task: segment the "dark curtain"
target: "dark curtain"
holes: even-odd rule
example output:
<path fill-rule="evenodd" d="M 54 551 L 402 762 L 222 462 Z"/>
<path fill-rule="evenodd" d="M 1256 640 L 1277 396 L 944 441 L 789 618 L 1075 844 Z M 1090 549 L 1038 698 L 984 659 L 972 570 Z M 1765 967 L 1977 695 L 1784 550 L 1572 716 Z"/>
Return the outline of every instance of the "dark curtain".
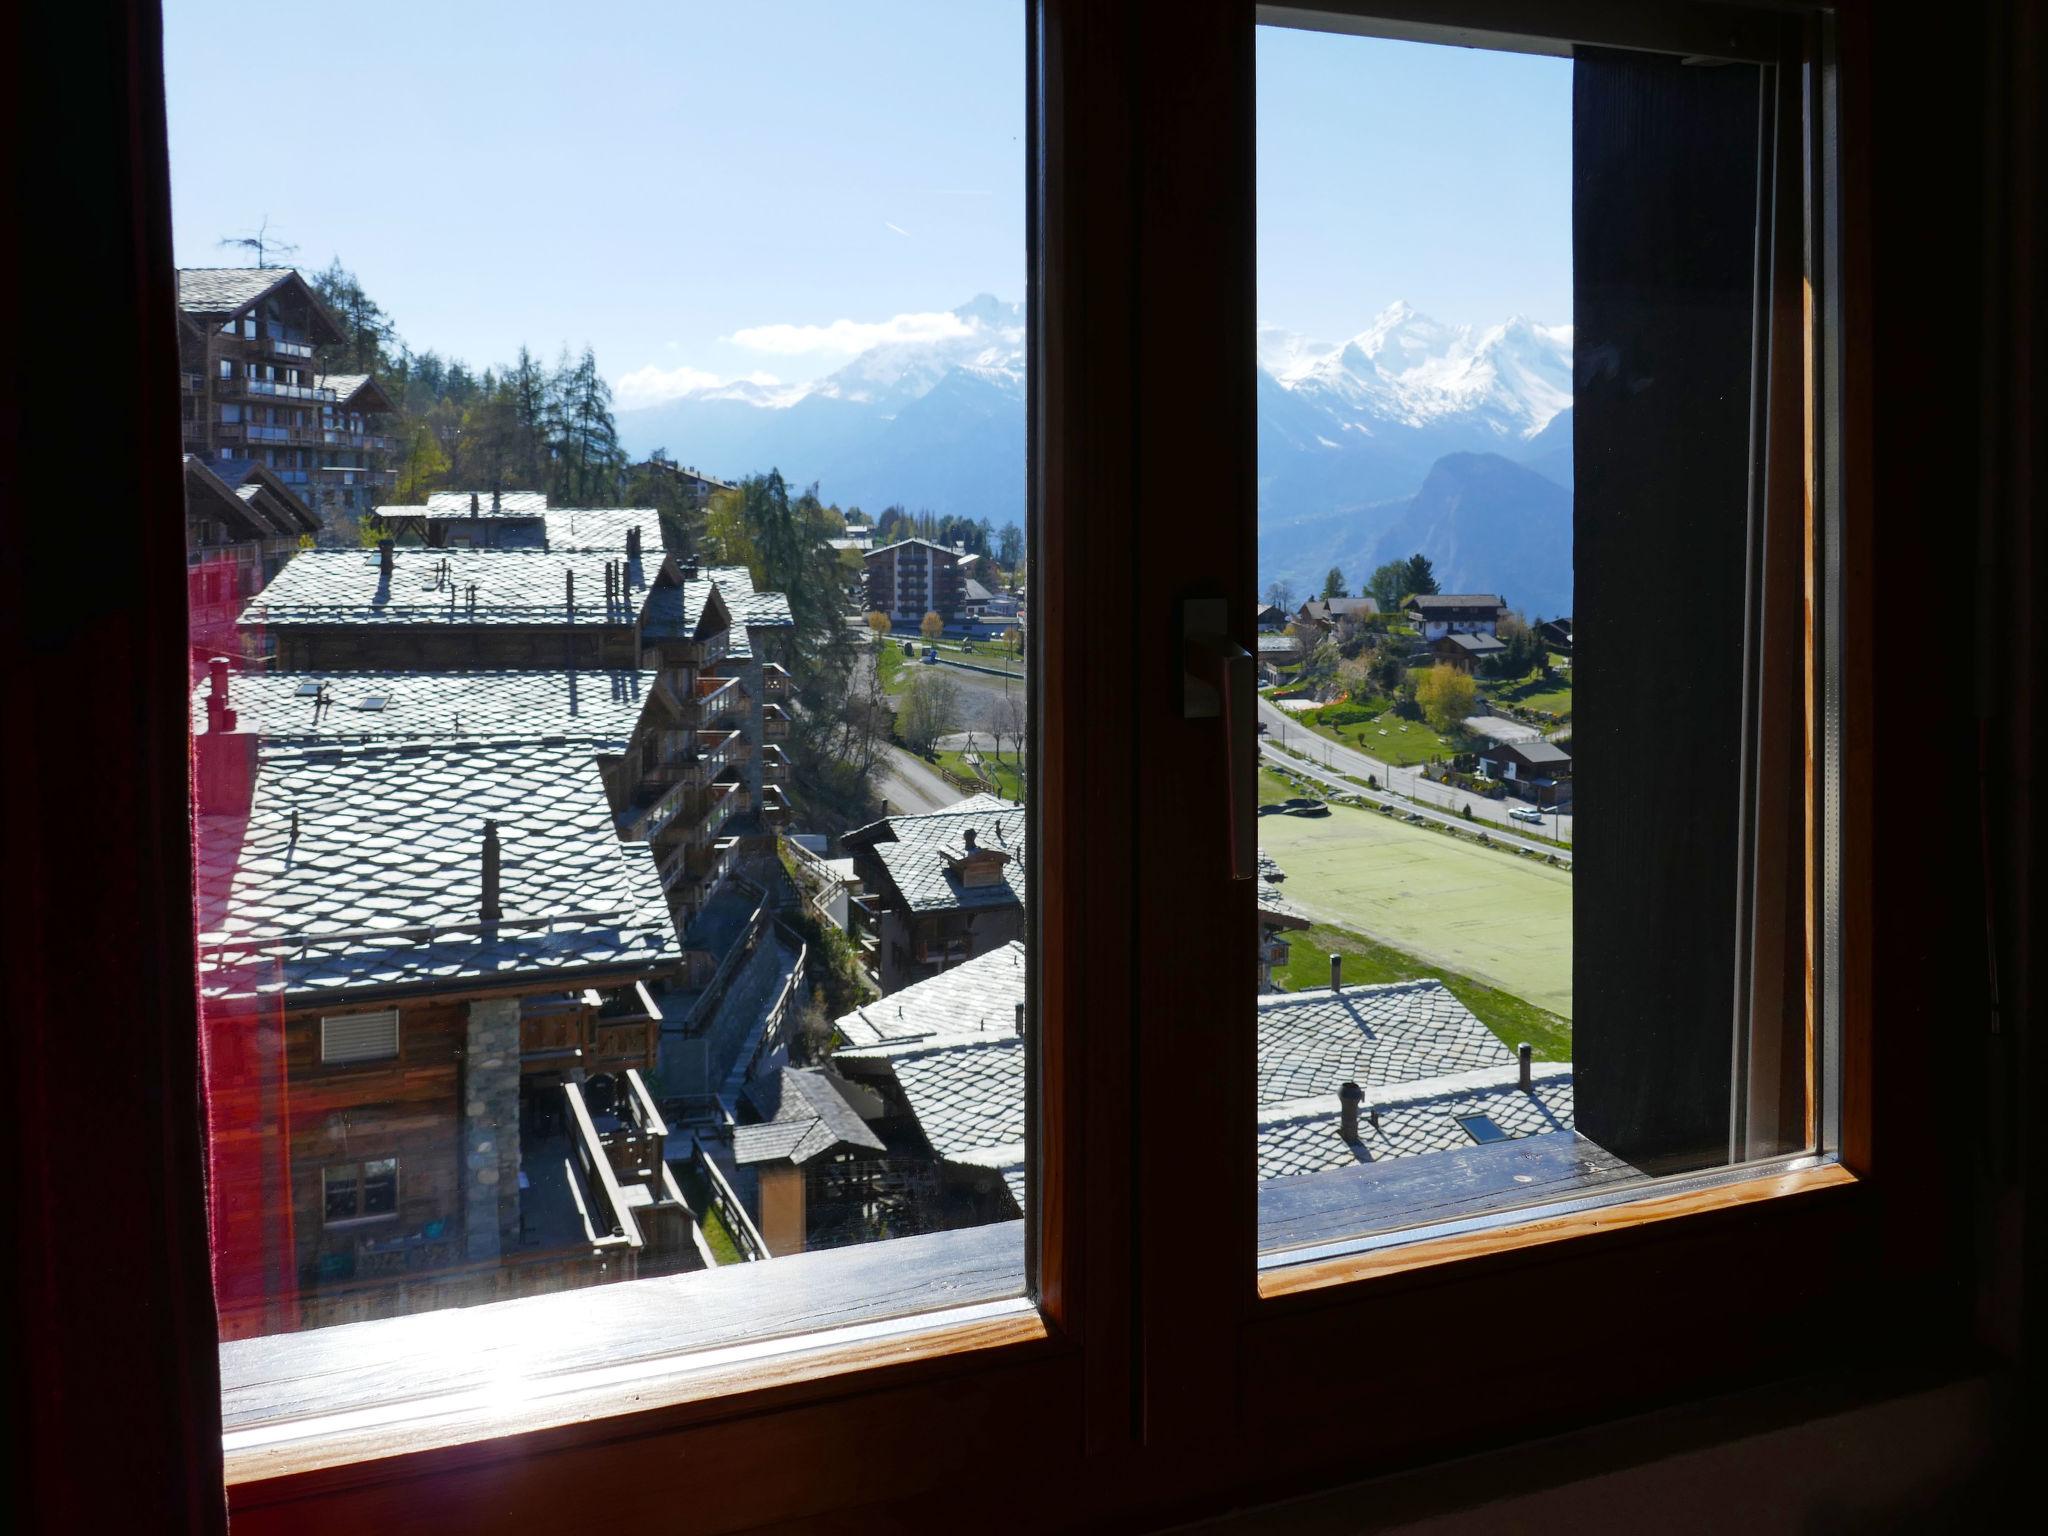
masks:
<path fill-rule="evenodd" d="M 15 267 L 1 482 L 0 619 L 6 626 L 7 1050 L 12 1095 L 10 1180 L 19 1207 L 6 1232 L 17 1300 L 12 1310 L 17 1530 L 223 1531 L 218 1382 L 203 1200 L 186 761 L 185 559 L 160 23 L 156 4 L 70 0 L 20 8 L 10 30 L 13 186 L 5 259 Z M 248 39 L 222 39 L 225 70 Z"/>

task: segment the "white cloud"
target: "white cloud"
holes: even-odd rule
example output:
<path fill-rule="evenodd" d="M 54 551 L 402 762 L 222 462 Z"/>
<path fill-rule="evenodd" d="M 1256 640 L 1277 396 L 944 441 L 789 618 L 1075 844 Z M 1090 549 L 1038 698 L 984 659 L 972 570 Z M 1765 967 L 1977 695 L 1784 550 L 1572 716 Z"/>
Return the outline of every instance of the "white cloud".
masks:
<path fill-rule="evenodd" d="M 742 329 L 723 339 L 748 350 L 784 355 L 831 353 L 851 356 L 883 343 L 928 342 L 964 338 L 973 334 L 974 327 L 951 312 L 902 313 L 880 322 L 859 322 L 843 318 L 826 325 L 773 324 Z"/>
<path fill-rule="evenodd" d="M 775 375 L 761 371 L 730 377 L 684 365 L 665 369 L 649 364 L 620 376 L 614 383 L 615 402 L 622 409 L 633 409 L 673 399 L 696 390 L 737 382 L 746 382 L 772 387 L 782 382 Z"/>

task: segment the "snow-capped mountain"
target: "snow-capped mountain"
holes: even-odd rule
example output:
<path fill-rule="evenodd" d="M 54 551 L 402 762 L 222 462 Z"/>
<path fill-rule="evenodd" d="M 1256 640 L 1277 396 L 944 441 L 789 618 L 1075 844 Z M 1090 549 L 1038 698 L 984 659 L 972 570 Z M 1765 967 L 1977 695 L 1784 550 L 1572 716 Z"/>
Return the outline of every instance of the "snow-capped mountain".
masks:
<path fill-rule="evenodd" d="M 1258 334 L 1260 581 L 1283 577 L 1301 586 L 1321 578 L 1331 542 L 1367 552 L 1396 525 L 1440 458 L 1457 453 L 1499 454 L 1569 487 L 1573 328 L 1515 318 L 1484 328 L 1441 322 L 1397 301 L 1349 339 L 1330 341 L 1265 327 Z M 983 294 L 950 312 L 955 327 L 936 338 L 872 346 L 836 372 L 802 385 L 739 383 L 705 389 L 618 417 L 623 443 L 636 457 L 658 447 L 717 473 L 736 476 L 774 466 L 795 482 L 819 481 L 826 499 L 875 511 L 892 503 L 1003 522 L 1025 518 L 1025 332 L 1022 306 Z"/>

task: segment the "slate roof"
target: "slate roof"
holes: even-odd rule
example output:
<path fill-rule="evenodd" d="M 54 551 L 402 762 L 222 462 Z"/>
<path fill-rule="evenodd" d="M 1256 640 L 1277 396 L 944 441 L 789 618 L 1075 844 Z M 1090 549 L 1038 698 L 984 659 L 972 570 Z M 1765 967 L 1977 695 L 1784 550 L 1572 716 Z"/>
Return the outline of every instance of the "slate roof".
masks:
<path fill-rule="evenodd" d="M 301 273 L 291 268 L 241 268 L 184 268 L 178 271 L 178 303 L 181 311 L 194 317 L 217 319 L 234 315 L 280 286 L 295 288 L 306 302 L 312 318 L 312 341 L 338 343 L 345 340 L 348 333 Z"/>
<path fill-rule="evenodd" d="M 1332 1093 L 1345 1081 L 1356 1081 L 1369 1092 L 1381 1086 L 1512 1063 L 1516 1057 L 1441 982 L 1428 980 L 1267 995 L 1259 998 L 1257 1027 L 1258 1103 L 1265 1106 Z"/>
<path fill-rule="evenodd" d="M 1551 742 L 1540 739 L 1494 743 L 1478 755 L 1484 758 L 1495 758 L 1513 754 L 1529 765 L 1570 763 L 1571 753 Z"/>
<path fill-rule="evenodd" d="M 1341 1136 L 1340 1086 L 1356 1080 L 1381 1118 L 1376 1131 L 1361 1110 L 1361 1145 L 1371 1158 L 1401 1157 L 1470 1143 L 1454 1116 L 1485 1112 L 1511 1137 L 1572 1128 L 1571 1065 L 1545 1064 L 1532 1069 L 1534 1096 L 1520 1092 L 1516 1057 L 1434 980 L 1264 996 L 1257 1001 L 1260 1178 L 1315 1172 L 1363 1160 Z M 1015 1031 L 1015 1008 L 1025 999 L 1025 948 L 1015 941 L 843 1016 L 835 1024 L 846 1044 L 834 1056 L 852 1072 L 891 1072 L 933 1151 L 942 1160 L 999 1169 L 1022 1210 L 1026 1043 Z"/>
<path fill-rule="evenodd" d="M 343 374 L 324 374 L 317 377 L 316 386 L 334 391 L 336 408 L 347 406 L 355 396 L 367 388 L 373 390 L 382 404 L 368 407 L 374 411 L 389 411 L 392 407 L 392 403 L 370 373 L 347 373 Z"/>
<path fill-rule="evenodd" d="M 1506 651 L 1506 645 L 1494 636 L 1481 633 L 1457 632 L 1443 636 L 1435 643 L 1440 645 L 1448 643 L 1463 651 L 1477 655 L 1486 655 Z"/>
<path fill-rule="evenodd" d="M 623 554 L 628 546 L 628 529 L 639 527 L 643 553 L 654 557 L 664 549 L 658 510 L 651 508 L 548 508 L 542 513 L 549 550 L 591 549 Z"/>
<path fill-rule="evenodd" d="M 594 751 L 623 751 L 658 676 L 655 671 L 557 668 L 548 670 L 255 672 L 233 673 L 229 683 L 229 704 L 239 715 L 238 728 L 261 735 L 269 743 L 364 740 L 370 738 L 541 741 L 546 738 L 578 741 Z M 193 732 L 204 731 L 210 683 L 202 678 L 192 694 Z M 315 714 L 316 696 L 305 692 L 325 685 L 331 705 Z M 377 708 L 364 707 L 371 698 L 383 701 Z"/>
<path fill-rule="evenodd" d="M 737 1126 L 734 1130 L 734 1157 L 740 1165 L 784 1160 L 798 1165 L 842 1148 L 875 1151 L 887 1150 L 850 1098 L 868 1091 L 846 1084 L 829 1070 L 786 1068 L 748 1083 L 743 1095 L 764 1118 L 763 1123 Z"/>
<path fill-rule="evenodd" d="M 1258 652 L 1262 654 L 1279 654 L 1288 655 L 1297 654 L 1303 650 L 1303 643 L 1298 637 L 1283 633 L 1262 633 L 1257 636 L 1256 643 Z"/>
<path fill-rule="evenodd" d="M 394 551 L 394 573 L 387 584 L 382 578 L 377 550 L 315 549 L 299 551 L 243 612 L 239 623 L 266 627 L 362 625 L 494 625 L 631 624 L 645 601 L 659 564 L 642 561 L 629 567 L 629 605 L 606 612 L 605 564 L 619 552 L 404 547 Z M 575 573 L 575 611 L 568 612 L 566 573 Z M 469 606 L 467 588 L 477 586 L 475 608 Z M 445 561 L 448 579 L 439 574 Z"/>
<path fill-rule="evenodd" d="M 1349 1143 L 1341 1136 L 1341 1104 L 1336 1094 L 1274 1107 L 1261 1113 L 1258 1135 L 1259 1178 L 1263 1180 L 1325 1171 L 1358 1163 L 1450 1150 L 1475 1143 L 1456 1117 L 1485 1114 L 1512 1140 L 1574 1128 L 1573 1067 L 1563 1063 L 1532 1065 L 1530 1092 L 1521 1091 L 1517 1065 L 1442 1076 L 1368 1092 L 1360 1107 L 1358 1144 Z M 1373 1125 L 1368 1110 L 1377 1109 L 1378 1125 Z"/>
<path fill-rule="evenodd" d="M 795 623 L 786 593 L 752 591 L 740 594 L 729 593 L 721 581 L 721 593 L 725 595 L 736 627 L 750 629 L 773 628 L 795 628 Z"/>
<path fill-rule="evenodd" d="M 476 496 L 479 509 L 478 516 L 527 519 L 542 515 L 548 510 L 547 493 L 535 491 L 498 491 L 498 509 L 493 512 L 491 491 L 487 488 L 478 491 L 452 490 L 430 493 L 423 509 L 424 514 L 439 517 L 468 517 L 472 494 Z"/>
<path fill-rule="evenodd" d="M 729 622 L 729 615 L 722 592 L 710 580 L 696 579 L 657 586 L 649 596 L 642 618 L 642 635 L 652 639 L 695 639 L 702 633 L 715 633 Z M 710 611 L 711 624 L 706 628 L 707 607 Z"/>
<path fill-rule="evenodd" d="M 872 847 L 907 910 L 914 912 L 985 909 L 1021 904 L 1025 898 L 1026 811 L 989 796 L 977 796 L 941 812 L 891 817 L 843 836 L 842 845 Z M 966 831 L 973 830 L 981 848 L 1009 853 L 1000 881 L 978 886 L 966 886 L 949 867 L 945 853 L 961 849 Z"/>
<path fill-rule="evenodd" d="M 1377 600 L 1369 595 L 1368 596 L 1311 599 L 1302 606 L 1304 615 L 1315 618 L 1341 618 L 1376 615 L 1379 611 Z"/>
<path fill-rule="evenodd" d="M 1409 598 L 1406 606 L 1414 608 L 1423 615 L 1462 613 L 1476 611 L 1498 611 L 1506 608 L 1505 599 L 1497 594 L 1419 594 Z"/>
<path fill-rule="evenodd" d="M 835 1026 L 850 1050 L 872 1052 L 929 1045 L 944 1040 L 985 1041 L 998 1032 L 1015 1033 L 1015 1008 L 1025 997 L 1025 951 L 1022 942 L 1014 940 L 928 979 L 864 1006 L 839 1019 Z"/>
<path fill-rule="evenodd" d="M 1290 904 L 1280 890 L 1279 884 L 1286 876 L 1277 863 L 1262 847 L 1257 854 L 1258 874 L 1256 883 L 1257 903 L 1262 924 L 1292 928 L 1306 928 L 1311 921 Z"/>
<path fill-rule="evenodd" d="M 208 1002 L 281 996 L 290 1005 L 367 990 L 412 991 L 454 984 L 542 979 L 607 970 L 649 971 L 679 964 L 682 958 L 649 847 L 619 841 L 596 761 L 587 747 L 502 743 L 263 751 L 247 818 L 204 813 L 198 818 L 201 985 Z M 501 921 L 479 919 L 485 819 L 497 820 L 501 840 Z"/>

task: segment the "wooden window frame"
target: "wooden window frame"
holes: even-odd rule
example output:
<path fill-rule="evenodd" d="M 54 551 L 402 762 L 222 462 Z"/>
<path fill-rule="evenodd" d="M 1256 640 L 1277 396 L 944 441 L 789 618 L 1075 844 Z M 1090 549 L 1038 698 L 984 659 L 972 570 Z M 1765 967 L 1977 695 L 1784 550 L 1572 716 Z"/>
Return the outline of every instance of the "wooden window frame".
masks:
<path fill-rule="evenodd" d="M 1921 555 L 1917 498 L 1941 490 L 1940 469 L 1895 428 L 1910 364 L 1872 349 L 1873 305 L 1895 318 L 1933 275 L 1976 279 L 1969 258 L 1890 248 L 1881 283 L 1870 250 L 1923 218 L 1871 172 L 1937 167 L 1976 145 L 1965 86 L 1947 85 L 1950 114 L 1879 118 L 1875 84 L 1913 84 L 1945 41 L 1880 27 L 1870 5 L 1844 5 L 1838 73 L 1843 300 L 1833 342 L 1842 520 L 1840 893 L 1841 1175 L 1567 1231 L 1261 1300 L 1253 1280 L 1251 1200 L 1147 1149 L 1197 1116 L 1207 1144 L 1250 1149 L 1250 1095 L 1198 1066 L 1229 1011 L 1148 955 L 1249 951 L 1250 896 L 1217 887 L 1213 846 L 1179 847 L 1162 829 L 1222 824 L 1223 767 L 1174 711 L 1177 601 L 1212 583 L 1217 555 L 1248 564 L 1249 520 L 1218 514 L 1224 542 L 1201 555 L 1157 542 L 1228 487 L 1247 505 L 1250 336 L 1183 334 L 1186 301 L 1244 311 L 1252 275 L 1242 254 L 1199 255 L 1216 227 L 1249 226 L 1249 115 L 1215 109 L 1249 96 L 1249 5 L 1130 7 L 1043 0 L 1032 11 L 1034 553 L 1043 615 L 1032 636 L 1049 719 L 1089 719 L 1091 732 L 1041 733 L 1043 831 L 1033 839 L 1037 1016 L 1087 1027 L 1044 1027 L 1033 1110 L 1067 1130 L 1039 1147 L 1033 1241 L 1041 1316 L 840 1346 L 771 1368 L 746 1363 L 698 1399 L 623 1385 L 535 1409 L 512 1433 L 428 1449 L 372 1432 L 356 1460 L 238 1481 L 227 1499 L 248 1529 L 448 1528 L 489 1514 L 501 1529 L 556 1528 L 605 1487 L 610 1519 L 672 1520 L 679 1486 L 702 1491 L 700 1530 L 808 1520 L 836 1511 L 933 1524 L 971 1498 L 1022 1524 L 1169 1514 L 1535 1436 L 1795 1371 L 1860 1364 L 1880 1338 L 1893 1358 L 1954 1359 L 1970 1327 L 1955 1241 L 1972 1144 L 1920 1135 L 1924 1073 L 1953 1015 L 1909 893 L 1950 867 L 1939 830 L 1907 822 L 1873 837 L 1876 724 L 1897 714 L 1872 687 L 1873 612 L 1915 592 Z M 72 533 L 28 523 L 5 609 L 32 651 L 64 659 L 25 678 L 28 719 L 72 718 L 84 739 L 63 761 L 9 763 L 28 782 L 5 800 L 46 919 L 24 950 L 20 1117 L 24 1148 L 60 1144 L 73 1019 L 49 1003 L 87 973 L 130 1034 L 98 1084 L 107 1141 L 135 1181 L 132 1262 L 54 1268 L 24 1295 L 24 1316 L 78 1325 L 30 1331 L 23 1374 L 41 1409 L 26 1429 L 38 1511 L 107 1510 L 87 1457 L 121 1443 L 132 1487 L 155 1489 L 164 1524 L 222 1528 L 219 1386 L 203 1217 L 196 996 L 162 978 L 193 975 L 177 396 L 159 20 L 152 6 L 49 7 L 23 57 L 100 60 L 29 99 L 104 178 L 51 162 L 33 187 L 81 216 L 64 258 L 106 297 L 48 348 L 65 410 L 109 355 L 135 359 L 134 386 L 95 419 L 96 435 L 125 420 L 136 451 L 101 461 L 105 505 L 134 509 L 134 538 L 108 547 L 96 623 L 77 623 L 74 584 L 23 580 L 62 559 Z M 70 761 L 118 752 L 137 769 L 89 828 L 52 832 Z M 76 718 L 66 666 L 127 678 L 137 705 Z M 51 1212 L 105 1177 L 85 1160 L 26 1157 Z M 68 474 L 80 429 L 37 406 L 21 427 Z M 1527 1385 L 1574 1331 L 1627 1344 Z M 1094 641 L 1127 624 L 1129 673 L 1086 665 Z M 133 934 L 134 965 L 106 965 L 105 934 Z M 1468 4 L 1508 25 L 1556 7 Z M 1732 1288 L 1701 1278 L 1746 1270 L 1779 1283 Z M 43 1252 L 59 1228 L 37 1216 L 22 1250 Z M 1945 212 L 1968 215 L 1968 196 L 1936 186 Z M 1359 1421 L 1366 1391 L 1397 1408 Z M 1451 1370 L 1445 1338 L 1475 1342 Z"/>

